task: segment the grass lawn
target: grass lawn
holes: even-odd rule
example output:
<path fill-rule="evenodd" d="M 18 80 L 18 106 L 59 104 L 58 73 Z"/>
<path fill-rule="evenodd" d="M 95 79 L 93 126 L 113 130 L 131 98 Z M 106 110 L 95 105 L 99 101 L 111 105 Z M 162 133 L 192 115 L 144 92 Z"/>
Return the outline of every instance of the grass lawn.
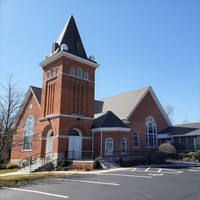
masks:
<path fill-rule="evenodd" d="M 3 174 L 13 172 L 15 172 L 19 169 L 0 169 L 0 174 Z"/>
<path fill-rule="evenodd" d="M 37 172 L 35 173 L 27 174 L 13 175 L 0 177 L 0 188 L 3 187 L 11 187 L 16 186 L 29 184 L 37 181 L 41 181 L 41 180 L 54 178 L 61 177 L 72 176 L 72 174 L 67 174 L 67 175 L 63 173 L 57 173 L 47 172 L 43 173 L 41 172 Z"/>

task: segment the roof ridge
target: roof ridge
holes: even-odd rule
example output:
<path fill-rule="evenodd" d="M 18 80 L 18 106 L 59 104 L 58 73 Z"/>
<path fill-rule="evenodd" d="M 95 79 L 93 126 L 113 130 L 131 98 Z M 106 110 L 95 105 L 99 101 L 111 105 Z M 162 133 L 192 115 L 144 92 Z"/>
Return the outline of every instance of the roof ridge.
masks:
<path fill-rule="evenodd" d="M 146 90 L 152 87 L 150 86 L 146 86 L 148 87 L 145 87 L 138 89 L 127 92 L 122 93 L 117 95 L 115 95 L 101 99 L 98 101 L 103 101 L 107 99 L 109 99 L 115 97 L 122 96 L 128 94 L 133 93 L 137 91 L 146 89 Z"/>

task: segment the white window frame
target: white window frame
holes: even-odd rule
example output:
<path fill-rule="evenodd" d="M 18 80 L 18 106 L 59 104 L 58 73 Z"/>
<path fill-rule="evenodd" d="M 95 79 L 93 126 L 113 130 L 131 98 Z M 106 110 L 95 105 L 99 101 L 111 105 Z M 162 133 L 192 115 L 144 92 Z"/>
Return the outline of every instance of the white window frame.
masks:
<path fill-rule="evenodd" d="M 121 148 L 121 154 L 126 154 L 127 152 L 127 142 L 126 138 L 121 138 L 120 144 Z"/>
<path fill-rule="evenodd" d="M 158 144 L 157 137 L 157 130 L 156 123 L 153 117 L 149 116 L 146 118 L 145 125 L 145 135 L 146 147 L 149 148 L 156 148 Z M 150 141 L 151 140 L 152 137 L 152 146 Z"/>
<path fill-rule="evenodd" d="M 84 72 L 84 78 L 85 80 L 89 80 L 89 76 L 88 72 Z"/>
<path fill-rule="evenodd" d="M 70 67 L 70 74 L 71 76 L 75 76 L 75 68 L 74 67 Z"/>
<path fill-rule="evenodd" d="M 78 78 L 82 78 L 83 76 L 83 72 L 81 68 L 79 67 L 77 70 L 76 75 Z"/>
<path fill-rule="evenodd" d="M 105 154 L 108 155 L 112 155 L 113 153 L 113 148 L 114 144 L 113 143 L 113 139 L 111 138 L 107 138 L 105 141 Z M 108 146 L 109 145 L 111 146 Z"/>
<path fill-rule="evenodd" d="M 24 127 L 23 145 L 22 148 L 23 151 L 31 151 L 32 149 L 33 138 L 34 130 L 34 117 L 31 115 L 29 115 L 26 119 Z"/>
<path fill-rule="evenodd" d="M 132 137 L 133 147 L 134 148 L 139 148 L 140 147 L 140 143 L 139 136 L 138 132 L 134 132 Z M 135 136 L 137 136 L 137 137 L 137 141 L 134 139 L 136 138 Z M 137 145 L 134 144 L 137 142 L 137 144 Z"/>

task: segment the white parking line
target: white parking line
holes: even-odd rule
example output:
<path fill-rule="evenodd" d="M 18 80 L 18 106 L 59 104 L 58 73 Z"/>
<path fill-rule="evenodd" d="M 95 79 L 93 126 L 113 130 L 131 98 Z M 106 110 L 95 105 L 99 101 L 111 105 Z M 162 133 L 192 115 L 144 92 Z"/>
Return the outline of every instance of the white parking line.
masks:
<path fill-rule="evenodd" d="M 44 192 L 34 190 L 30 190 L 24 189 L 15 188 L 1 187 L 4 189 L 12 190 L 24 192 L 35 193 L 44 195 L 57 197 L 61 198 L 65 198 L 66 199 L 70 197 L 67 196 L 55 194 Z"/>
<path fill-rule="evenodd" d="M 67 179 L 53 179 L 55 180 L 64 181 L 73 182 L 88 183 L 94 184 L 107 185 L 115 186 L 119 186 L 121 184 L 115 183 L 101 182 L 90 181 L 82 180 Z"/>
<path fill-rule="evenodd" d="M 134 175 L 120 174 L 97 174 L 99 175 L 112 176 L 122 176 L 127 177 L 140 178 L 152 178 L 152 176 L 144 176 Z"/>
<path fill-rule="evenodd" d="M 146 172 L 151 168 L 149 167 L 144 171 Z"/>
<path fill-rule="evenodd" d="M 151 168 L 149 167 L 145 169 L 139 168 L 133 168 L 133 170 L 131 171 L 137 172 L 141 172 L 145 173 L 143 172 L 152 173 L 156 173 L 171 174 L 178 174 L 183 173 L 183 171 L 171 169 L 159 168 Z"/>

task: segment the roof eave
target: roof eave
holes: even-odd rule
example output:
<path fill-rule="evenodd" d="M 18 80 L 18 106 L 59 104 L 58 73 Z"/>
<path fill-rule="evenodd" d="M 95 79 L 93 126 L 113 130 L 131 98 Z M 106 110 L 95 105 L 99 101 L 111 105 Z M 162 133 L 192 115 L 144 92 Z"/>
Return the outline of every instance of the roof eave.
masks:
<path fill-rule="evenodd" d="M 90 66 L 95 68 L 99 67 L 99 64 L 92 61 L 87 60 L 78 56 L 72 54 L 62 50 L 58 52 L 53 54 L 47 58 L 43 61 L 38 64 L 42 67 L 44 67 L 57 59 L 63 56 L 74 60 L 85 64 L 90 65 Z"/>
<path fill-rule="evenodd" d="M 119 127 L 98 127 L 100 128 L 95 128 L 91 129 L 93 133 L 98 132 L 117 132 L 115 131 L 124 132 L 130 132 L 131 128 Z"/>

